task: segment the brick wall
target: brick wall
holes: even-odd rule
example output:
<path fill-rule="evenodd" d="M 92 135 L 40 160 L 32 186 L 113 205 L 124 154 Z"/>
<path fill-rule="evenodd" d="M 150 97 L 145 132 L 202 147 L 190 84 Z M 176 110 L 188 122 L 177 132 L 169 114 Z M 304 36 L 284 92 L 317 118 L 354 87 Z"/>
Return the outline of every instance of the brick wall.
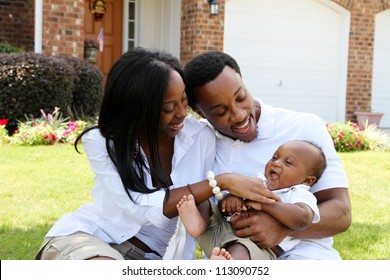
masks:
<path fill-rule="evenodd" d="M 83 58 L 84 46 L 83 47 L 84 29 L 84 22 L 85 0 L 44 0 L 43 15 L 43 53 L 49 55 L 60 55 L 64 54 L 71 55 L 76 57 Z"/>
<path fill-rule="evenodd" d="M 369 1 L 357 0 L 333 0 L 333 1 L 351 12 L 350 34 L 349 45 L 348 68 L 347 93 L 346 98 L 346 119 L 357 121 L 354 114 L 355 111 L 369 111 L 371 108 L 371 97 L 372 77 L 375 25 L 375 15 L 384 10 L 390 8 L 390 0 L 373 0 Z"/>
<path fill-rule="evenodd" d="M 34 0 L 0 0 L 0 42 L 6 42 L 14 46 L 18 47 L 22 47 L 28 51 L 34 51 Z"/>
<path fill-rule="evenodd" d="M 210 6 L 207 0 L 182 0 L 181 23 L 181 42 L 180 40 L 181 48 L 180 55 L 181 61 L 184 65 L 193 57 L 204 52 L 214 50 L 223 50 L 224 18 L 224 8 L 225 0 L 219 0 L 219 15 L 210 15 Z"/>

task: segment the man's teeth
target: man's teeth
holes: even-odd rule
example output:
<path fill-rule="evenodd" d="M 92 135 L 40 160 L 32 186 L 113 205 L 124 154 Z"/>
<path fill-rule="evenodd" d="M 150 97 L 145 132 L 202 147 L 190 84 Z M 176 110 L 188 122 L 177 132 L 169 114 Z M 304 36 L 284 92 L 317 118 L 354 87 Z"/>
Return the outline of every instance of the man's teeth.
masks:
<path fill-rule="evenodd" d="M 247 127 L 249 123 L 249 119 L 247 119 L 247 121 L 243 124 L 241 126 L 235 127 L 238 129 L 243 129 Z"/>

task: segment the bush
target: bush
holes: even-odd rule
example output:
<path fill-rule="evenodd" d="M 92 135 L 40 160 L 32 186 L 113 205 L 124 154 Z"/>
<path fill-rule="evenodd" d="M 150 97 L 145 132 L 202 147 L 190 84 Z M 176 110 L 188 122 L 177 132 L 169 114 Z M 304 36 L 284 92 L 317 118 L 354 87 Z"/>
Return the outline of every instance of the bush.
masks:
<path fill-rule="evenodd" d="M 21 53 L 26 51 L 22 48 L 13 46 L 10 44 L 6 42 L 0 42 L 0 53 Z"/>
<path fill-rule="evenodd" d="M 390 150 L 390 140 L 386 133 L 377 128 L 375 125 L 370 125 L 366 122 L 364 129 L 360 127 L 355 123 L 350 121 L 348 121 L 344 124 L 338 122 L 327 124 L 327 128 L 333 140 L 335 148 L 338 152 L 346 152 L 367 150 L 382 151 L 386 151 Z"/>
<path fill-rule="evenodd" d="M 368 122 L 366 122 L 363 134 L 364 139 L 367 144 L 369 150 L 380 151 L 389 151 L 390 149 L 390 140 L 387 134 L 383 131 L 377 128 L 377 126 L 372 124 L 368 126 Z"/>
<path fill-rule="evenodd" d="M 344 124 L 338 122 L 327 124 L 327 128 L 333 140 L 336 151 L 341 152 L 347 152 L 363 150 L 367 150 L 368 148 L 363 136 L 363 129 L 359 127 L 355 122 L 348 121 Z"/>
<path fill-rule="evenodd" d="M 71 107 L 69 108 L 72 119 L 88 119 L 95 118 L 100 106 L 103 89 L 103 75 L 100 69 L 96 65 L 88 63 L 75 57 L 63 57 L 66 61 L 66 62 L 72 66 L 76 74 L 74 78 L 74 88 Z"/>
<path fill-rule="evenodd" d="M 39 116 L 42 109 L 45 113 L 49 113 L 54 107 L 59 107 L 62 112 L 66 112 L 72 101 L 72 94 L 74 86 L 73 82 L 75 73 L 72 67 L 66 64 L 64 60 L 57 58 L 34 53 L 25 53 L 21 54 L 0 54 L 0 117 L 9 119 L 8 130 L 16 129 L 16 121 L 24 118 L 25 115 L 32 116 Z"/>

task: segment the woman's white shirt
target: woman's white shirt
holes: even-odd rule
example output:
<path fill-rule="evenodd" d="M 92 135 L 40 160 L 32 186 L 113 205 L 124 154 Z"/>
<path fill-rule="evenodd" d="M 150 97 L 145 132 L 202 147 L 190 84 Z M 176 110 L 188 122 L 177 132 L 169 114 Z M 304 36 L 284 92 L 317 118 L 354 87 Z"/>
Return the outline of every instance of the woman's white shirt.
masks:
<path fill-rule="evenodd" d="M 78 231 L 85 232 L 100 238 L 106 242 L 119 244 L 136 235 L 141 240 L 152 249 L 163 256 L 166 251 L 168 243 L 175 231 L 178 218 L 169 219 L 163 215 L 163 203 L 166 191 L 161 190 L 148 194 L 129 192 L 136 204 L 131 201 L 126 192 L 118 173 L 107 152 L 105 139 L 100 133 L 99 129 L 94 129 L 83 136 L 82 142 L 92 170 L 95 175 L 94 180 L 95 184 L 92 190 L 93 202 L 86 204 L 72 213 L 63 215 L 56 223 L 46 236 L 59 236 L 68 235 Z M 171 178 L 173 184 L 170 189 L 184 186 L 201 181 L 205 179 L 207 170 L 212 170 L 215 158 L 215 136 L 212 130 L 205 123 L 201 123 L 190 117 L 185 120 L 185 126 L 175 138 Z M 191 239 L 180 251 L 173 254 L 171 258 L 193 258 L 196 241 Z M 150 173 L 147 177 L 147 186 L 153 189 Z"/>

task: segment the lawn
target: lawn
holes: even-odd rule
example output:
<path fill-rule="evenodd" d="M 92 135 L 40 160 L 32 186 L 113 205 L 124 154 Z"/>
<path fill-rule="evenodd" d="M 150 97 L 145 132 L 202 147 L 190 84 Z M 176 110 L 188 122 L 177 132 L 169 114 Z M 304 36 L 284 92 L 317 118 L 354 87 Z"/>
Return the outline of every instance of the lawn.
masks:
<path fill-rule="evenodd" d="M 85 154 L 78 154 L 71 145 L 38 146 L 32 147 L 11 146 L 3 145 L 0 150 L 0 260 L 26 260 L 33 259 L 46 233 L 57 219 L 64 213 L 73 211 L 81 205 L 91 200 L 90 191 L 93 184 L 93 175 L 89 168 Z M 389 213 L 390 205 L 390 152 L 382 152 L 364 151 L 366 152 L 341 153 L 350 183 L 350 189 L 353 211 L 353 224 L 347 232 L 335 236 L 335 247 L 341 254 L 343 259 L 358 260 L 367 260 L 390 259 L 390 217 Z"/>

